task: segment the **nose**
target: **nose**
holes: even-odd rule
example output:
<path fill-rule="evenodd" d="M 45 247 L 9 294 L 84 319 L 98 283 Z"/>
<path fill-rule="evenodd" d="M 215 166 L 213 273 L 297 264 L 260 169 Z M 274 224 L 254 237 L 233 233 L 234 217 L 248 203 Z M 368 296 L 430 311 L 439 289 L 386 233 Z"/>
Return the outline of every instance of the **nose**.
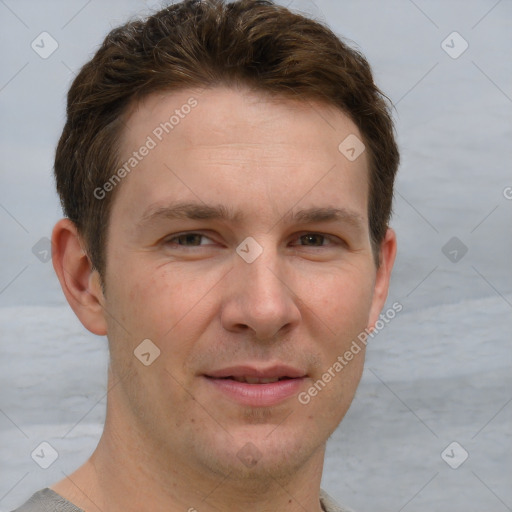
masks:
<path fill-rule="evenodd" d="M 228 280 L 226 292 L 221 311 L 221 322 L 223 327 L 230 332 L 249 332 L 257 339 L 261 341 L 270 341 L 290 330 L 300 322 L 301 314 L 298 305 L 298 299 L 294 293 L 289 272 L 284 272 L 283 263 L 279 261 L 279 256 L 267 249 L 253 263 L 248 263 L 236 255 L 234 269 L 226 276 Z"/>

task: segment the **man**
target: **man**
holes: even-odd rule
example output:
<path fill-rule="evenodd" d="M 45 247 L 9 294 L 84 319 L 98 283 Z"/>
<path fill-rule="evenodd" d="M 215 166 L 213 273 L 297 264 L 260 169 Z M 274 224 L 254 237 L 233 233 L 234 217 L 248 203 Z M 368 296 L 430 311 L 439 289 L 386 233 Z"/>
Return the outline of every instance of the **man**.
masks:
<path fill-rule="evenodd" d="M 328 28 L 264 0 L 246 0 L 229 4 L 216 0 L 188 0 L 111 31 L 92 60 L 78 74 L 68 94 L 67 122 L 56 152 L 55 170 L 58 189 L 66 216 L 53 228 L 54 266 L 68 302 L 87 330 L 107 337 L 110 351 L 107 412 L 103 435 L 92 457 L 70 476 L 36 494 L 18 511 L 37 510 L 116 512 L 131 510 L 173 511 L 343 511 L 320 488 L 326 442 L 349 408 L 363 369 L 364 343 L 355 343 L 375 325 L 385 302 L 396 249 L 395 235 L 388 225 L 398 155 L 389 111 L 364 58 L 335 37 Z"/>

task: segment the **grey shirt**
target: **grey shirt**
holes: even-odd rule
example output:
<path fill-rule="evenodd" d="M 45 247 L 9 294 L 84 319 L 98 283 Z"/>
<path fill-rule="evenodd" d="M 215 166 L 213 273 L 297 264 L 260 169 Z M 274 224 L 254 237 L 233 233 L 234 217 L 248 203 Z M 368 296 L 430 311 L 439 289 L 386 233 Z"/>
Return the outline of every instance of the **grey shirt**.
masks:
<path fill-rule="evenodd" d="M 45 488 L 37 492 L 23 505 L 12 512 L 85 512 L 49 488 Z M 322 489 L 320 492 L 320 502 L 324 512 L 352 512 L 348 509 L 342 508 L 333 501 Z"/>

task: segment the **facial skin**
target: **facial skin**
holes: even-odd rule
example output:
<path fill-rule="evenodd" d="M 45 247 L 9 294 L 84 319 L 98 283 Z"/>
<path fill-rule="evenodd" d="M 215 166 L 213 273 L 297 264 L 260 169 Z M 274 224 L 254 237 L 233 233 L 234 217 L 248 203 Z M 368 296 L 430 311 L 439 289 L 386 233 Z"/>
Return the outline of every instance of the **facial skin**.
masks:
<path fill-rule="evenodd" d="M 375 323 L 386 298 L 396 245 L 394 233 L 389 229 L 380 249 L 381 264 L 377 270 L 371 248 L 368 221 L 368 159 L 365 152 L 352 163 L 338 151 L 338 144 L 352 133 L 362 138 L 353 122 L 339 111 L 321 104 L 271 98 L 247 90 L 219 87 L 212 89 L 153 94 L 130 110 L 119 156 L 122 163 L 151 136 L 158 143 L 117 187 L 109 224 L 103 293 L 98 273 L 93 270 L 72 224 L 62 219 L 54 229 L 54 264 L 67 298 L 83 325 L 96 334 L 108 334 L 111 359 L 106 427 L 95 454 L 78 471 L 52 488 L 86 510 L 199 510 L 320 510 L 318 495 L 326 440 L 339 424 L 353 399 L 363 368 L 363 350 L 305 406 L 296 395 L 308 389 L 347 350 L 358 334 Z M 293 367 L 304 377 L 296 380 L 293 395 L 274 404 L 256 406 L 236 400 L 207 376 L 240 365 L 264 371 L 277 365 Z M 198 105 L 158 142 L 152 131 L 193 96 Z M 146 367 L 134 355 L 135 348 L 148 338 L 160 349 L 160 356 Z M 251 264 L 245 261 L 235 250 L 249 236 L 264 250 Z M 245 446 L 258 462 L 248 468 L 236 454 Z M 228 217 L 190 218 L 210 214 L 213 207 Z M 337 209 L 338 219 L 325 214 Z M 179 203 L 179 215 L 169 211 Z"/>

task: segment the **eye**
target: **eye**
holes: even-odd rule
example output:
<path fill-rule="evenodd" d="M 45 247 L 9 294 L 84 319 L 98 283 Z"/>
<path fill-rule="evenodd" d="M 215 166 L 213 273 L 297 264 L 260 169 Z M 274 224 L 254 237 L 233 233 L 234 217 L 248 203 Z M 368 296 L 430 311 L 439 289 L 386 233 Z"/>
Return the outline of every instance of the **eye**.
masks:
<path fill-rule="evenodd" d="M 190 232 L 181 234 L 168 238 L 165 242 L 166 244 L 183 246 L 188 247 L 194 247 L 199 246 L 210 245 L 214 243 L 211 239 L 200 233 Z"/>
<path fill-rule="evenodd" d="M 299 237 L 300 245 L 309 246 L 322 246 L 327 244 L 324 242 L 332 242 L 327 236 L 317 233 L 309 233 Z"/>
<path fill-rule="evenodd" d="M 341 246 L 346 245 L 345 241 L 334 235 L 329 235 L 321 233 L 306 233 L 299 236 L 296 240 L 294 244 L 303 247 L 328 247 Z"/>

